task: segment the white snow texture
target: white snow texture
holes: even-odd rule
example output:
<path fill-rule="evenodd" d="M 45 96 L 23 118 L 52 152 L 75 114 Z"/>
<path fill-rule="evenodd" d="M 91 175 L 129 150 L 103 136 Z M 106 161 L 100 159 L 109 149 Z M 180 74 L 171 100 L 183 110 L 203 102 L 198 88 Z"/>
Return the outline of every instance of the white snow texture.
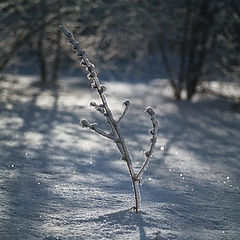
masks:
<path fill-rule="evenodd" d="M 13 240 L 17 239 L 32 240 L 38 239 L 51 240 L 139 239 L 143 240 L 158 239 L 200 240 L 221 239 L 239 240 L 240 232 L 240 113 L 232 110 L 229 102 L 215 97 L 199 97 L 192 103 L 184 101 L 178 102 L 171 99 L 171 93 L 165 79 L 157 79 L 147 83 L 130 83 L 112 82 L 106 83 L 108 101 L 116 118 L 122 114 L 122 102 L 127 98 L 131 99 L 131 110 L 121 123 L 121 129 L 134 156 L 133 164 L 136 169 L 140 167 L 144 159 L 144 150 L 149 149 L 149 119 L 142 106 L 151 105 L 156 112 L 159 122 L 159 130 L 158 139 L 154 154 L 143 176 L 144 183 L 141 187 L 142 206 L 139 215 L 129 209 L 135 204 L 130 179 L 125 162 L 120 159 L 120 155 L 112 141 L 80 127 L 79 120 L 85 116 L 90 122 L 97 122 L 99 127 L 105 126 L 104 119 L 92 108 L 88 107 L 90 102 L 99 102 L 96 93 L 90 90 L 86 80 L 70 78 L 60 81 L 57 87 L 47 87 L 40 89 L 35 78 L 29 77 L 21 77 L 18 81 L 10 79 L 0 81 L 0 232 L 0 239 Z"/>

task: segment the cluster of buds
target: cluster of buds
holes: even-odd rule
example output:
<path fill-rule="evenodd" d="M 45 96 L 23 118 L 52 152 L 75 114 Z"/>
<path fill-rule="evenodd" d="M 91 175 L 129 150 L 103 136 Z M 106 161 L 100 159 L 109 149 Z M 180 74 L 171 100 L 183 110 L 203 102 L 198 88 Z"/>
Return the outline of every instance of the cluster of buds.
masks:
<path fill-rule="evenodd" d="M 62 32 L 67 36 L 69 40 L 68 40 L 71 44 L 73 49 L 77 51 L 77 55 L 80 59 L 80 65 L 84 67 L 86 72 L 87 72 L 87 77 L 90 82 L 91 80 L 91 88 L 97 90 L 99 94 L 102 94 L 105 90 L 106 92 L 106 87 L 102 85 L 100 85 L 97 75 L 96 70 L 94 64 L 91 63 L 87 57 L 85 51 L 82 50 L 79 42 L 76 41 L 72 33 L 67 31 L 65 27 L 61 25 L 60 27 L 59 27 Z"/>
<path fill-rule="evenodd" d="M 106 112 L 106 111 L 103 104 L 98 104 L 94 102 L 92 102 L 91 101 L 90 106 L 95 108 L 97 111 L 105 116 Z"/>

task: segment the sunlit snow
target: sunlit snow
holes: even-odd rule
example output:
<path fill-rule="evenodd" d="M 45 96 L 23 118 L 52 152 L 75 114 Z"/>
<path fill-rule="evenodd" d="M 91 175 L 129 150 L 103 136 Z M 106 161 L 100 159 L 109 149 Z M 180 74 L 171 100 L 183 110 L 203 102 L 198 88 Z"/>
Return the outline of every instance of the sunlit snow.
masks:
<path fill-rule="evenodd" d="M 80 126 L 79 120 L 84 117 L 104 128 L 104 119 L 88 104 L 92 101 L 99 101 L 85 79 L 73 78 L 62 79 L 57 86 L 41 87 L 34 77 L 21 77 L 17 80 L 0 81 L 0 114 L 0 239 L 42 239 L 46 240 L 113 239 L 156 239 L 204 240 L 209 239 L 238 239 L 240 232 L 240 177 L 239 173 L 240 165 L 240 113 L 233 110 L 230 103 L 224 100 L 209 96 L 197 96 L 193 103 L 172 101 L 171 91 L 166 80 L 158 79 L 145 83 L 133 83 L 111 82 L 106 83 L 108 100 L 115 116 L 119 117 L 123 109 L 122 103 L 127 97 L 132 103 L 128 114 L 121 124 L 121 129 L 134 157 L 134 167 L 139 168 L 144 160 L 144 152 L 149 146 L 149 136 L 148 131 L 151 124 L 144 110 L 150 104 L 156 111 L 159 121 L 159 134 L 155 152 L 143 177 L 144 183 L 141 187 L 142 206 L 140 214 L 136 215 L 130 208 L 134 205 L 133 193 L 125 162 L 120 159 L 120 155 L 112 142 Z M 236 88 L 230 88 L 227 90 L 235 94 Z M 213 87 L 218 89 L 217 83 L 213 82 Z"/>

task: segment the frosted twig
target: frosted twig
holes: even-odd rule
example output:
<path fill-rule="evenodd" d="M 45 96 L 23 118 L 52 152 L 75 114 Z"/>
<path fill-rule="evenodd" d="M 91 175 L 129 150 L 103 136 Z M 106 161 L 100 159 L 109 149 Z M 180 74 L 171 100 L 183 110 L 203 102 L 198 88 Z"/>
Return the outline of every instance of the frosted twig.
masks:
<path fill-rule="evenodd" d="M 153 152 L 156 142 L 157 133 L 158 127 L 158 122 L 155 113 L 151 107 L 147 107 L 145 111 L 150 115 L 150 118 L 152 122 L 153 128 L 149 130 L 149 134 L 151 134 L 152 135 L 150 148 L 149 150 L 145 152 L 146 159 L 139 171 L 137 175 L 136 174 L 136 178 L 139 182 L 141 178 L 141 177 L 147 166 L 151 157 L 152 157 Z"/>
<path fill-rule="evenodd" d="M 125 108 L 122 114 L 119 118 L 117 122 L 118 123 L 122 120 L 124 116 L 128 113 L 130 106 L 131 103 L 129 99 L 126 99 L 123 103 L 125 106 Z"/>
<path fill-rule="evenodd" d="M 67 31 L 65 27 L 61 25 L 59 27 L 62 32 L 67 36 L 72 46 L 77 52 L 77 54 L 81 60 L 80 64 L 85 67 L 87 73 L 87 77 L 91 82 L 91 88 L 96 90 L 98 93 L 102 103 L 97 105 L 95 102 L 91 102 L 90 105 L 103 115 L 106 119 L 106 121 L 110 128 L 111 133 L 106 133 L 106 132 L 98 128 L 96 123 L 89 123 L 86 119 L 82 119 L 81 122 L 83 127 L 86 127 L 111 140 L 116 144 L 121 154 L 124 161 L 126 161 L 129 173 L 131 177 L 134 192 L 135 200 L 135 206 L 134 208 L 138 214 L 140 203 L 139 182 L 138 178 L 145 168 L 146 163 L 140 171 L 138 175 L 135 174 L 132 164 L 132 159 L 126 144 L 124 138 L 120 132 L 118 124 L 128 112 L 130 104 L 130 100 L 126 100 L 122 103 L 126 106 L 122 114 L 116 122 L 109 107 L 104 93 L 106 91 L 106 87 L 100 84 L 94 65 L 90 62 L 84 51 L 81 49 L 80 45 L 74 38 L 73 34 Z M 151 115 L 151 119 L 153 123 L 153 134 L 152 143 L 149 151 L 149 155 L 145 163 L 147 162 L 152 154 L 154 146 L 156 141 L 157 127 L 157 122 L 154 111 L 150 107 L 145 110 Z"/>
<path fill-rule="evenodd" d="M 81 121 L 80 121 L 82 125 L 83 128 L 88 128 L 96 132 L 105 137 L 114 141 L 118 141 L 117 140 L 113 135 L 109 134 L 102 130 L 98 128 L 96 123 L 94 123 L 90 124 L 86 119 L 81 119 Z"/>
<path fill-rule="evenodd" d="M 90 105 L 91 106 L 95 108 L 99 113 L 104 115 L 105 117 L 106 112 L 103 104 L 96 104 L 95 102 L 91 102 Z"/>

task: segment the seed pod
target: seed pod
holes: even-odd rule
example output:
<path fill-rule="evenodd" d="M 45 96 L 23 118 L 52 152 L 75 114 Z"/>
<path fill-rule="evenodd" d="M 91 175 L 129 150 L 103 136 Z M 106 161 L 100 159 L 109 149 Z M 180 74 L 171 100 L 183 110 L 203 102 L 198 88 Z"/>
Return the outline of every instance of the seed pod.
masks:
<path fill-rule="evenodd" d="M 91 73 L 90 72 L 87 76 L 88 80 L 92 81 L 94 77 L 95 76 Z"/>
<path fill-rule="evenodd" d="M 97 106 L 96 102 L 90 102 L 90 106 L 95 107 Z"/>
<path fill-rule="evenodd" d="M 150 151 L 146 151 L 145 154 L 146 157 L 150 157 Z"/>
<path fill-rule="evenodd" d="M 131 104 L 131 101 L 128 99 L 127 99 L 122 103 L 127 106 Z"/>
<path fill-rule="evenodd" d="M 96 83 L 94 81 L 91 85 L 92 90 L 93 89 L 97 88 Z"/>
<path fill-rule="evenodd" d="M 91 64 L 90 62 L 90 64 L 87 68 L 89 72 L 93 72 L 95 68 L 94 64 Z"/>
<path fill-rule="evenodd" d="M 86 66 L 86 64 L 84 60 L 83 59 L 80 61 L 80 65 L 85 66 Z"/>
<path fill-rule="evenodd" d="M 147 107 L 145 111 L 150 115 L 153 116 L 151 115 L 155 115 L 155 113 L 153 109 L 149 106 L 150 107 Z"/>
<path fill-rule="evenodd" d="M 154 135 L 154 129 L 150 129 L 148 133 L 152 135 Z"/>
<path fill-rule="evenodd" d="M 99 89 L 98 89 L 100 94 L 106 91 L 106 87 L 102 85 L 101 85 Z"/>
<path fill-rule="evenodd" d="M 84 119 L 80 119 L 82 120 L 80 121 L 82 125 L 83 129 L 85 127 L 89 127 L 90 125 L 88 121 L 89 120 Z"/>

